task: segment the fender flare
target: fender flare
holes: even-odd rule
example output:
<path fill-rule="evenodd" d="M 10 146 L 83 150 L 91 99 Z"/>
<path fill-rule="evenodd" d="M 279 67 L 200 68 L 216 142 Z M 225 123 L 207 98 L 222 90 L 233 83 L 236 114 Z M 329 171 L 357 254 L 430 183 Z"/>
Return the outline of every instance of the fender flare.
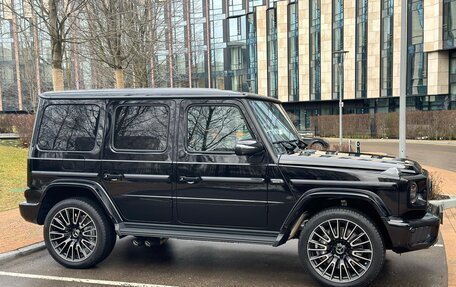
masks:
<path fill-rule="evenodd" d="M 42 203 L 45 199 L 49 190 L 58 187 L 73 187 L 85 189 L 89 191 L 93 194 L 97 201 L 103 208 L 106 213 L 112 220 L 114 224 L 117 224 L 123 221 L 123 220 L 116 206 L 107 192 L 98 182 L 87 180 L 80 179 L 66 180 L 58 179 L 47 185 L 40 200 Z M 39 215 L 42 209 L 42 208 L 40 207 Z"/>
<path fill-rule="evenodd" d="M 297 201 L 287 216 L 280 229 L 280 233 L 274 246 L 278 246 L 286 242 L 292 226 L 302 213 L 303 209 L 305 210 L 306 206 L 315 199 L 325 199 L 323 200 L 332 199 L 340 200 L 349 199 L 355 199 L 364 201 L 376 210 L 375 211 L 383 218 L 387 217 L 392 213 L 387 206 L 386 207 L 379 196 L 373 192 L 368 190 L 351 188 L 316 188 L 308 191 L 301 196 Z"/>

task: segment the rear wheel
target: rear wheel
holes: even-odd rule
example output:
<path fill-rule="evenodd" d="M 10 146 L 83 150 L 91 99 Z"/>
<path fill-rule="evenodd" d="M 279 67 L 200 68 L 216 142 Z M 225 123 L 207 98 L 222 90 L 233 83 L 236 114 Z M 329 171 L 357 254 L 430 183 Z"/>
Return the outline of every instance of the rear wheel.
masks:
<path fill-rule="evenodd" d="M 107 218 L 96 203 L 84 198 L 71 198 L 58 203 L 49 211 L 44 224 L 44 237 L 46 246 L 50 254 L 57 262 L 66 267 L 71 268 L 88 268 L 95 265 L 107 257 L 112 250 L 115 244 L 116 237 L 113 225 Z"/>
<path fill-rule="evenodd" d="M 376 226 L 367 218 L 362 214 L 356 211 L 345 208 L 332 208 L 323 211 L 313 216 L 306 224 L 300 236 L 299 243 L 299 252 L 300 258 L 306 268 L 313 277 L 321 283 L 328 286 L 365 286 L 371 283 L 378 275 L 383 265 L 385 254 L 385 247 L 381 236 Z"/>

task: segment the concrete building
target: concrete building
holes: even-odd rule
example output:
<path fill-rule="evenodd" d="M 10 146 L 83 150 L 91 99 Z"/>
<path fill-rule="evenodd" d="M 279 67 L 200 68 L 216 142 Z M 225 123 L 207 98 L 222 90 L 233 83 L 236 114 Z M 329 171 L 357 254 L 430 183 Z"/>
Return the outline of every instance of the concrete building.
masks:
<path fill-rule="evenodd" d="M 409 109 L 428 110 L 456 109 L 456 0 L 281 0 L 156 0 L 163 5 L 168 5 L 171 13 L 169 41 L 166 46 L 158 47 L 156 55 L 149 63 L 167 62 L 168 69 L 153 69 L 149 86 L 195 87 L 207 87 L 252 92 L 280 99 L 284 102 L 287 110 L 295 115 L 295 122 L 299 129 L 309 129 L 311 115 L 338 114 L 338 97 L 344 97 L 344 113 L 371 113 L 397 111 L 399 101 L 399 64 L 401 45 L 401 1 L 408 1 L 408 36 L 406 49 L 408 54 L 407 91 Z M 5 94 L 5 86 L 10 82 L 16 82 L 13 90 L 28 92 L 17 85 L 21 67 L 25 65 L 13 49 L 3 48 L 0 63 L 3 110 L 24 109 L 24 104 L 9 104 L 13 101 L 25 101 L 12 92 Z M 86 82 L 73 86 L 81 88 L 94 86 L 90 81 L 91 70 L 86 68 L 82 77 Z M 2 36 L 1 45 L 10 47 L 17 39 Z M 10 20 L 0 14 L 2 23 L 14 23 L 14 18 Z M 347 50 L 345 57 L 333 52 Z M 44 48 L 38 51 L 46 58 Z M 174 19 L 184 20 L 173 24 Z M 67 82 L 75 81 L 70 77 Z"/>

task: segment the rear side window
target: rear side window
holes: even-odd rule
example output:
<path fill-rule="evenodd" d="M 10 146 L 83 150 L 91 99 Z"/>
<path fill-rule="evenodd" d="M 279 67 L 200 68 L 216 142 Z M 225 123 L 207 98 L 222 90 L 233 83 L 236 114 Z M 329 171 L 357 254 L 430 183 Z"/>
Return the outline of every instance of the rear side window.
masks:
<path fill-rule="evenodd" d="M 169 118 L 169 111 L 168 107 L 161 105 L 152 105 L 150 106 L 121 106 L 116 109 L 115 118 L 115 125 L 113 141 L 113 145 L 115 149 L 128 150 L 164 151 L 167 145 Z"/>
<path fill-rule="evenodd" d="M 38 140 L 38 147 L 43 150 L 60 151 L 90 151 L 94 149 L 100 113 L 100 108 L 95 105 L 51 105 L 45 108 L 42 119 Z"/>

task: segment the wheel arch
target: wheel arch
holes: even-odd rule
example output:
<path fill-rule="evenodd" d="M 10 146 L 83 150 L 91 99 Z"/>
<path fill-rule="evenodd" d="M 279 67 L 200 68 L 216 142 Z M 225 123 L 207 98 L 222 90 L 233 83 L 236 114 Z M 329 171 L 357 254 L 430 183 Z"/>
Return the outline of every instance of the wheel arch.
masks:
<path fill-rule="evenodd" d="M 334 207 L 347 207 L 363 213 L 377 226 L 384 240 L 385 245 L 389 248 L 391 245 L 391 239 L 382 219 L 388 217 L 391 213 L 388 207 L 383 204 L 383 202 L 378 195 L 369 190 L 357 189 L 333 188 L 329 189 L 325 188 L 318 188 L 310 190 L 301 196 L 296 203 L 286 218 L 281 228 L 279 237 L 274 246 L 278 246 L 285 243 L 290 237 L 294 225 L 298 224 L 301 217 L 305 212 L 307 218 L 327 208 Z M 296 234 L 291 237 L 296 237 Z"/>
<path fill-rule="evenodd" d="M 122 221 L 120 214 L 109 196 L 102 186 L 95 182 L 83 180 L 78 180 L 74 181 L 56 181 L 48 185 L 44 191 L 41 200 L 40 208 L 38 212 L 37 223 L 42 225 L 48 213 L 53 206 L 60 201 L 71 198 L 80 197 L 88 198 L 92 200 L 102 207 L 103 211 L 114 224 L 116 224 Z"/>

